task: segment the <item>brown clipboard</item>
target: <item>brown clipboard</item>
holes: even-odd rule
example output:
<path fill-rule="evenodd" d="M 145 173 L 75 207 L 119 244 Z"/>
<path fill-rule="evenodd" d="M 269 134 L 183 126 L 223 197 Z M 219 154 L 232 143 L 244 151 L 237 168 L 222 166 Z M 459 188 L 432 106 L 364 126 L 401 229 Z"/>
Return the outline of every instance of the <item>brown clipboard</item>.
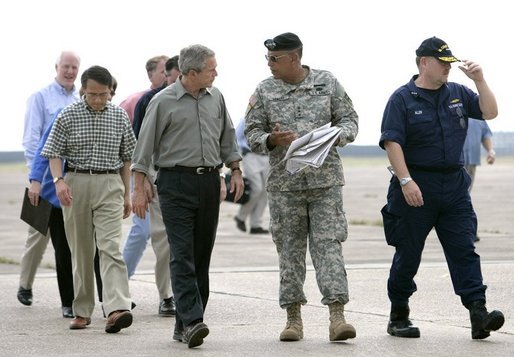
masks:
<path fill-rule="evenodd" d="M 23 221 L 27 223 L 42 234 L 46 235 L 48 231 L 50 216 L 52 210 L 52 206 L 50 202 L 40 197 L 39 200 L 39 204 L 35 207 L 30 201 L 28 195 L 28 188 L 25 188 L 25 191 L 22 206 L 20 217 Z"/>

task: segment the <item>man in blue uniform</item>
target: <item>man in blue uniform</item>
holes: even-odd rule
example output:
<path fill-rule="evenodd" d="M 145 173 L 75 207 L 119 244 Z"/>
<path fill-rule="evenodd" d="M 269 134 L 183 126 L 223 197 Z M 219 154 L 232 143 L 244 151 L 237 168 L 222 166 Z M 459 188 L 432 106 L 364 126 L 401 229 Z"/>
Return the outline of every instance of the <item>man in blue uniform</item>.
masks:
<path fill-rule="evenodd" d="M 413 326 L 409 318 L 409 298 L 416 290 L 414 279 L 419 266 L 426 237 L 434 226 L 441 243 L 450 271 L 455 293 L 460 296 L 462 304 L 470 311 L 473 339 L 482 339 L 490 336 L 490 331 L 499 329 L 504 324 L 504 315 L 499 311 L 488 312 L 486 308 L 485 286 L 482 281 L 480 258 L 475 251 L 473 238 L 476 234 L 477 220 L 469 194 L 470 176 L 465 172 L 462 151 L 468 125 L 468 117 L 491 120 L 497 116 L 496 100 L 485 79 L 481 68 L 477 63 L 467 60 L 461 61 L 454 57 L 446 43 L 437 37 L 425 39 L 416 51 L 416 61 L 419 71 L 407 84 L 396 90 L 390 98 L 385 109 L 381 128 L 382 132 L 379 145 L 386 151 L 395 174 L 391 180 L 387 197 L 387 205 L 382 208 L 385 236 L 388 244 L 396 248 L 388 281 L 388 295 L 391 302 L 391 312 L 387 331 L 391 336 L 406 337 L 420 337 L 419 329 Z M 475 84 L 478 94 L 460 84 L 447 82 L 452 62 L 461 62 L 459 67 Z"/>

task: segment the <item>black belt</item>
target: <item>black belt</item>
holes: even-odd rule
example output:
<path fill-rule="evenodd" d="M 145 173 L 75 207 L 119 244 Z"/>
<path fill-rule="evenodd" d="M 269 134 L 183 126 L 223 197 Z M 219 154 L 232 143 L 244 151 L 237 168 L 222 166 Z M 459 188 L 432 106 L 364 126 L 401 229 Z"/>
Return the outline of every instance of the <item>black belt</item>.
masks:
<path fill-rule="evenodd" d="M 217 172 L 220 166 L 214 167 L 198 166 L 200 167 L 190 167 L 175 165 L 177 166 L 171 167 L 160 167 L 161 170 L 189 173 L 194 174 L 201 175 L 206 173 Z"/>
<path fill-rule="evenodd" d="M 429 167 L 414 165 L 407 165 L 409 169 L 428 172 L 443 173 L 445 174 L 454 173 L 459 171 L 463 168 L 458 166 L 456 167 Z"/>
<path fill-rule="evenodd" d="M 102 174 L 119 174 L 119 169 L 113 170 L 94 170 L 90 169 L 86 170 L 78 169 L 70 167 L 68 167 L 68 172 L 72 172 L 76 173 L 93 175 Z"/>

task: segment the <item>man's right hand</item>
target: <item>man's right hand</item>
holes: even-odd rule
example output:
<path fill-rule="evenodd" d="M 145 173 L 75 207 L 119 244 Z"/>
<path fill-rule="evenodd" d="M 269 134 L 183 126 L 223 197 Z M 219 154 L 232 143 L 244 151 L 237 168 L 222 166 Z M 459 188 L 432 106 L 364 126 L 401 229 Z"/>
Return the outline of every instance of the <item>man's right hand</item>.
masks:
<path fill-rule="evenodd" d="M 291 130 L 287 130 L 281 131 L 280 128 L 280 124 L 276 122 L 274 127 L 267 139 L 267 144 L 270 149 L 276 146 L 284 146 L 286 147 L 290 145 L 292 141 L 294 141 L 299 136 Z"/>
<path fill-rule="evenodd" d="M 32 205 L 37 206 L 39 205 L 39 200 L 41 188 L 41 183 L 37 181 L 33 180 L 32 179 L 30 186 L 28 190 L 28 197 Z"/>
<path fill-rule="evenodd" d="M 419 187 L 416 183 L 416 182 L 412 180 L 405 185 L 401 187 L 404 197 L 406 201 L 409 206 L 418 207 L 420 207 L 424 205 L 424 203 L 422 193 Z"/>

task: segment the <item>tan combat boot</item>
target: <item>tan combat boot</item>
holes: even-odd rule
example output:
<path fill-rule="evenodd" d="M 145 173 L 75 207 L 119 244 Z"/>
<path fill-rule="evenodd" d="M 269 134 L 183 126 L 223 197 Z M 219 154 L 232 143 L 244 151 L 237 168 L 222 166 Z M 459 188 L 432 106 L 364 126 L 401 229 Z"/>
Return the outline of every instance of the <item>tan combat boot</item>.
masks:
<path fill-rule="evenodd" d="M 356 337 L 356 331 L 354 327 L 346 322 L 344 316 L 344 305 L 339 302 L 335 302 L 329 305 L 330 319 L 331 323 L 329 329 L 329 341 L 338 341 L 345 340 Z"/>
<path fill-rule="evenodd" d="M 285 329 L 281 332 L 280 337 L 280 341 L 298 341 L 303 338 L 303 323 L 301 317 L 301 303 L 295 303 L 287 308 L 287 323 Z"/>

